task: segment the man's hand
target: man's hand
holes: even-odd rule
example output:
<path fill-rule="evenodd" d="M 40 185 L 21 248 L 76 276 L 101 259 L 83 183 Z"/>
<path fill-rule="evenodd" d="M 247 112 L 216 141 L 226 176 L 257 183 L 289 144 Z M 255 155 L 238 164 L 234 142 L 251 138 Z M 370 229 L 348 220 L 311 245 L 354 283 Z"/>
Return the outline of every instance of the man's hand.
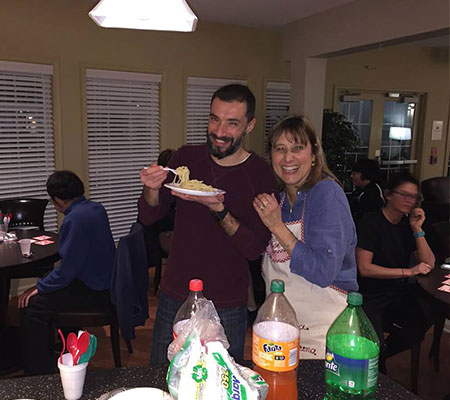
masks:
<path fill-rule="evenodd" d="M 422 231 L 422 225 L 425 220 L 425 213 L 423 209 L 421 208 L 414 208 L 411 212 L 409 217 L 409 221 L 411 228 L 414 232 L 418 232 Z"/>
<path fill-rule="evenodd" d="M 22 309 L 28 306 L 30 298 L 38 294 L 38 290 L 37 290 L 36 286 L 34 286 L 26 291 L 19 297 L 18 302 L 18 308 Z"/>
<path fill-rule="evenodd" d="M 163 167 L 153 163 L 150 167 L 142 169 L 140 172 L 140 179 L 143 184 L 150 189 L 157 190 L 161 188 L 162 184 L 167 177 L 169 171 L 162 169 Z"/>
<path fill-rule="evenodd" d="M 224 199 L 224 195 L 223 194 L 211 196 L 201 196 L 189 195 L 176 192 L 172 190 L 171 194 L 184 200 L 196 202 L 204 205 L 212 211 L 218 212 L 224 209 L 223 203 Z"/>

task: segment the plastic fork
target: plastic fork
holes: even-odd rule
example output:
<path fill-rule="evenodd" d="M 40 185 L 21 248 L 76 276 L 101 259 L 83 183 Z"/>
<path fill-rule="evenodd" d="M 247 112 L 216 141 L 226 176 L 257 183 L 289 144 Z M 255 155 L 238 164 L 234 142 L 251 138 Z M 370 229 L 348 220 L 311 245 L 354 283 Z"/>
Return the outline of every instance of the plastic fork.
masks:
<path fill-rule="evenodd" d="M 168 167 L 165 167 L 161 169 L 168 171 L 169 171 L 176 175 L 178 175 L 178 172 L 177 174 L 176 170 L 173 169 Z"/>

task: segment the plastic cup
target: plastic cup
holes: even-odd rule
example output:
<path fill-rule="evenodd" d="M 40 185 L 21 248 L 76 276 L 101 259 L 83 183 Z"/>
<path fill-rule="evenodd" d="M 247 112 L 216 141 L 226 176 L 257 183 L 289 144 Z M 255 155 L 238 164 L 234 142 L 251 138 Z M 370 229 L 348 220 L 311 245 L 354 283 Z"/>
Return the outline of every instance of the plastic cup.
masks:
<path fill-rule="evenodd" d="M 19 242 L 21 250 L 22 256 L 29 256 L 31 252 L 31 246 L 32 240 L 30 239 L 20 239 Z"/>
<path fill-rule="evenodd" d="M 65 400 L 77 400 L 82 396 L 86 372 L 88 362 L 73 366 L 73 359 L 71 353 L 67 353 L 63 355 L 63 364 L 60 363 L 60 358 L 58 358 L 58 366 L 59 370 L 64 393 Z"/>

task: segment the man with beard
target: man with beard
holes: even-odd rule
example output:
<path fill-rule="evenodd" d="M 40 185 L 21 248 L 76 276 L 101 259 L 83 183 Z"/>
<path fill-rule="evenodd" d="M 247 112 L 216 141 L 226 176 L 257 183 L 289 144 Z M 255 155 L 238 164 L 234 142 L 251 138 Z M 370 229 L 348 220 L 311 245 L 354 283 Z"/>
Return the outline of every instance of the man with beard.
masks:
<path fill-rule="evenodd" d="M 189 280 L 196 278 L 203 280 L 205 297 L 213 301 L 230 344 L 229 352 L 236 359 L 244 359 L 244 346 L 247 323 L 247 299 L 249 280 L 249 261 L 259 257 L 270 239 L 270 233 L 261 222 L 252 205 L 253 198 L 259 193 L 271 193 L 275 191 L 275 181 L 269 165 L 257 155 L 250 153 L 243 148 L 243 139 L 254 127 L 255 97 L 246 86 L 233 84 L 218 89 L 214 94 L 211 101 L 206 145 L 184 146 L 173 155 L 168 166 L 175 169 L 180 166 L 187 166 L 190 171 L 190 177 L 226 191 L 226 195 L 219 195 L 202 197 L 171 192 L 162 184 L 173 179 L 161 166 L 153 165 L 141 171 L 140 175 L 144 190 L 138 204 L 140 221 L 146 225 L 151 224 L 163 217 L 169 208 L 171 202 L 176 201 L 175 225 L 172 246 L 166 270 L 160 285 L 160 294 L 153 333 L 150 363 L 154 364 L 167 362 L 167 348 L 172 339 L 172 331 L 175 314 L 188 295 Z"/>

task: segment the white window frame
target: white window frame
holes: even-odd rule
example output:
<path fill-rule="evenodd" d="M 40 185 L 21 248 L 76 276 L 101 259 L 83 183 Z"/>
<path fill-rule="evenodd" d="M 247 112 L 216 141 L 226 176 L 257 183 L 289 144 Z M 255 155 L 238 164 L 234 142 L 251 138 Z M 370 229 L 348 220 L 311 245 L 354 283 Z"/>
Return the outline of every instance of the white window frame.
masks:
<path fill-rule="evenodd" d="M 265 117 L 264 140 L 264 152 L 266 159 L 269 159 L 269 155 L 267 151 L 267 145 L 268 135 L 272 127 L 280 120 L 288 115 L 289 116 L 291 84 L 288 82 L 283 82 L 267 81 L 266 85 L 265 102 Z"/>
<path fill-rule="evenodd" d="M 128 233 L 131 226 L 137 220 L 137 201 L 143 188 L 139 178 L 139 171 L 157 160 L 160 148 L 160 91 L 161 75 L 157 74 L 114 71 L 95 69 L 86 69 L 86 99 L 88 142 L 89 186 L 89 198 L 103 204 L 108 214 L 113 235 L 116 240 Z"/>
<path fill-rule="evenodd" d="M 210 104 L 212 96 L 216 90 L 226 85 L 237 83 L 238 84 L 247 85 L 247 80 L 213 78 L 195 77 L 187 77 L 186 104 L 186 128 L 185 143 L 190 145 L 195 144 L 206 144 L 206 134 L 210 108 Z"/>
<path fill-rule="evenodd" d="M 46 188 L 46 183 L 48 176 L 55 171 L 55 155 L 52 81 L 53 77 L 53 66 L 40 64 L 0 61 L 0 195 L 2 199 L 17 198 L 37 198 L 48 199 Z M 47 231 L 57 231 L 57 213 L 51 201 L 47 206 L 44 217 L 44 226 Z"/>

